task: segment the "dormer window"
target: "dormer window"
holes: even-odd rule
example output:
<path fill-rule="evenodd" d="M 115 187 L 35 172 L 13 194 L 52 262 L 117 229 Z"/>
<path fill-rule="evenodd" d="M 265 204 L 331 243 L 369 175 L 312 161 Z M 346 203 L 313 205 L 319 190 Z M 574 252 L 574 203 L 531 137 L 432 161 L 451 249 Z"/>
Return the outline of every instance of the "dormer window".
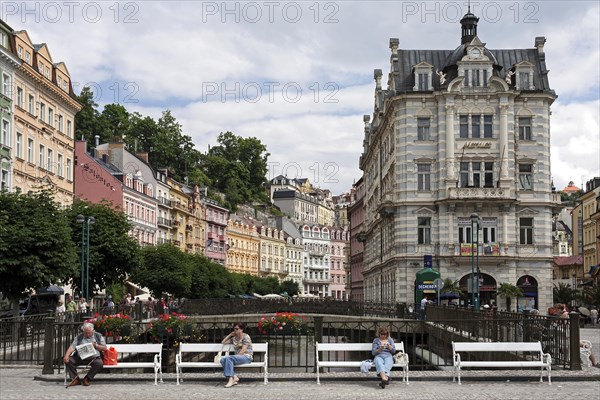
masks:
<path fill-rule="evenodd" d="M 523 61 L 515 65 L 515 71 L 516 77 L 515 82 L 517 90 L 534 90 L 535 88 L 533 81 L 533 64 L 527 61 Z"/>
<path fill-rule="evenodd" d="M 433 66 L 425 62 L 422 62 L 414 66 L 414 74 L 415 84 L 413 88 L 414 91 L 433 91 L 432 76 Z"/>

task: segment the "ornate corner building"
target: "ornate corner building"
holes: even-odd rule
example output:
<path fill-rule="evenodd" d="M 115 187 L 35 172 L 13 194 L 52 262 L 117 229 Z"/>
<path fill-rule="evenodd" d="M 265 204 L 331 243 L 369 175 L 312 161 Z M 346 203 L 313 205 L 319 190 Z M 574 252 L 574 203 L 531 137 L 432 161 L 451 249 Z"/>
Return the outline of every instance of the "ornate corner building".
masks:
<path fill-rule="evenodd" d="M 496 287 L 505 282 L 519 286 L 525 294 L 518 306 L 544 309 L 552 303 L 552 214 L 558 212 L 560 200 L 551 188 L 550 161 L 550 107 L 557 96 L 549 85 L 544 52 L 545 37 L 536 37 L 534 48 L 494 50 L 488 48 L 477 35 L 478 18 L 469 12 L 461 19 L 461 43 L 455 50 L 401 50 L 398 39 L 390 39 L 391 57 L 386 89 L 382 88 L 382 70 L 374 70 L 375 96 L 373 116 L 365 116 L 364 151 L 360 159 L 360 167 L 364 173 L 364 196 L 365 220 L 360 234 L 364 241 L 364 300 L 369 301 L 397 301 L 410 303 L 415 301 L 415 275 L 423 266 L 424 255 L 433 255 L 433 268 L 439 270 L 442 278 L 458 280 L 464 293 L 461 302 L 469 303 L 475 291 L 481 304 L 496 302 Z"/>

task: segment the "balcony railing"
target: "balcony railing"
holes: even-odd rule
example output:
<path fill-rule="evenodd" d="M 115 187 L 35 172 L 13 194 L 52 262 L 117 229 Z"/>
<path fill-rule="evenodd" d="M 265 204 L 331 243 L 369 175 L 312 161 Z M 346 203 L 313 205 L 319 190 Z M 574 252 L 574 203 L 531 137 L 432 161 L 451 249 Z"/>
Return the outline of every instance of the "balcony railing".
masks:
<path fill-rule="evenodd" d="M 186 225 L 185 228 L 185 230 L 190 232 L 193 231 L 193 226 L 191 225 Z"/>
<path fill-rule="evenodd" d="M 180 246 L 181 244 L 182 243 L 178 240 L 176 240 L 172 243 L 176 246 Z"/>
<path fill-rule="evenodd" d="M 170 239 L 162 238 L 158 238 L 157 240 L 157 244 L 171 244 L 172 241 Z"/>
<path fill-rule="evenodd" d="M 172 221 L 166 218 L 162 217 L 158 217 L 157 220 L 157 224 L 160 225 L 168 227 L 171 227 L 172 225 Z"/>
<path fill-rule="evenodd" d="M 504 188 L 489 188 L 473 187 L 469 188 L 465 187 L 459 188 L 448 188 L 448 198 L 453 199 L 510 199 L 512 194 L 511 195 L 511 190 Z"/>
<path fill-rule="evenodd" d="M 172 201 L 168 199 L 163 197 L 159 197 L 157 200 L 159 201 L 159 203 L 168 207 L 172 207 Z"/>
<path fill-rule="evenodd" d="M 323 284 L 328 284 L 330 283 L 330 279 L 328 278 L 303 278 L 303 283 Z"/>

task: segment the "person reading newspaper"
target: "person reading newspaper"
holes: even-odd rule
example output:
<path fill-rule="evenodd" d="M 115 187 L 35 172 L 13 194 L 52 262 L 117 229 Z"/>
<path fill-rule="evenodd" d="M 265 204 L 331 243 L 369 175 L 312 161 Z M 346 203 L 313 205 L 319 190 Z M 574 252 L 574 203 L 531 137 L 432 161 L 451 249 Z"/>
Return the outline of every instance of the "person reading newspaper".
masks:
<path fill-rule="evenodd" d="M 94 331 L 94 324 L 87 322 L 81 326 L 82 333 L 76 336 L 71 344 L 65 353 L 63 360 L 70 377 L 71 381 L 67 387 L 79 385 L 89 386 L 94 377 L 103 367 L 103 362 L 101 352 L 107 350 L 105 339 L 100 333 Z M 81 380 L 77 373 L 77 365 L 87 364 L 90 368 L 86 376 Z"/>

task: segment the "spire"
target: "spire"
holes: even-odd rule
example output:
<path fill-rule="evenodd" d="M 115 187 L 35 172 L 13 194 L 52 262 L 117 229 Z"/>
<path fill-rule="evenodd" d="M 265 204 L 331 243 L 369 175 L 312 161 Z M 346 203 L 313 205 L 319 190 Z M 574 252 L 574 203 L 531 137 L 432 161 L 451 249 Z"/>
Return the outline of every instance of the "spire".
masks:
<path fill-rule="evenodd" d="M 461 44 L 470 43 L 477 34 L 477 24 L 480 19 L 470 12 L 470 4 L 469 2 L 468 13 L 464 15 L 460 22 L 461 24 L 462 35 L 461 40 Z"/>

